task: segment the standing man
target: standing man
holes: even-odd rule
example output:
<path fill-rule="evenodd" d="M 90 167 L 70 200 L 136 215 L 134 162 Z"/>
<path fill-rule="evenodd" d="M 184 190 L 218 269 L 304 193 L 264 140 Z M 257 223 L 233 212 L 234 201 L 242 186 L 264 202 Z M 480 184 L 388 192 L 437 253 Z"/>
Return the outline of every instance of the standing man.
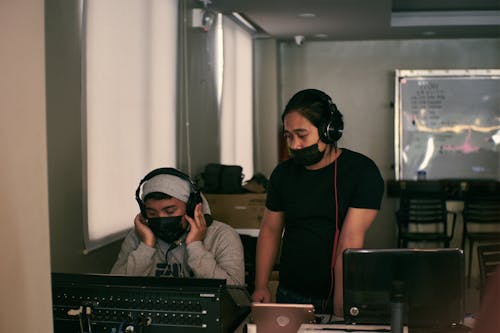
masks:
<path fill-rule="evenodd" d="M 292 158 L 279 164 L 272 173 L 268 186 L 266 206 L 257 244 L 255 291 L 252 296 L 254 302 L 270 302 L 271 296 L 268 287 L 269 276 L 274 265 L 282 242 L 280 262 L 279 285 L 276 296 L 277 302 L 313 304 L 318 313 L 333 313 L 338 316 L 343 316 L 342 254 L 346 248 L 363 248 L 366 232 L 374 220 L 380 208 L 384 187 L 384 183 L 378 168 L 370 158 L 345 148 L 336 148 L 343 131 L 343 117 L 328 95 L 316 89 L 298 91 L 288 102 L 282 116 L 284 132 Z"/>

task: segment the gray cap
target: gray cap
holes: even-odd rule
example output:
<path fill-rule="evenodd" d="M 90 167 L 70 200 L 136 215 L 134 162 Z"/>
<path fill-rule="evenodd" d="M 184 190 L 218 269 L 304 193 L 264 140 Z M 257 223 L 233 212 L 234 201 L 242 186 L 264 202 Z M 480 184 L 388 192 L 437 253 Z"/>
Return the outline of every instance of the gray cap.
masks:
<path fill-rule="evenodd" d="M 171 196 L 187 204 L 191 190 L 191 184 L 187 181 L 180 178 L 176 176 L 168 174 L 160 174 L 150 179 L 143 184 L 141 199 L 144 201 L 144 197 L 149 194 L 154 192 L 158 192 L 166 194 Z"/>
<path fill-rule="evenodd" d="M 141 199 L 144 203 L 145 196 L 149 194 L 154 192 L 158 192 L 166 194 L 171 196 L 187 204 L 190 195 L 192 191 L 191 183 L 186 180 L 170 174 L 160 174 L 145 182 L 142 187 Z M 202 193 L 203 209 L 204 213 L 210 214 L 210 209 L 205 197 L 204 197 Z"/>

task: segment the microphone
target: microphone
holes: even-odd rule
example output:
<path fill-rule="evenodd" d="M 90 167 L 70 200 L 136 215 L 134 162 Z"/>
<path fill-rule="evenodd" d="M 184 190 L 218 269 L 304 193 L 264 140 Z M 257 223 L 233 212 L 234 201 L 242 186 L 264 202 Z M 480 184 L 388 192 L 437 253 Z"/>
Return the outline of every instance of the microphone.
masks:
<path fill-rule="evenodd" d="M 405 297 L 404 292 L 404 282 L 397 280 L 392 282 L 391 295 L 390 294 L 391 310 L 391 333 L 403 333 L 403 329 L 404 323 L 403 325 L 404 315 L 404 301 Z"/>

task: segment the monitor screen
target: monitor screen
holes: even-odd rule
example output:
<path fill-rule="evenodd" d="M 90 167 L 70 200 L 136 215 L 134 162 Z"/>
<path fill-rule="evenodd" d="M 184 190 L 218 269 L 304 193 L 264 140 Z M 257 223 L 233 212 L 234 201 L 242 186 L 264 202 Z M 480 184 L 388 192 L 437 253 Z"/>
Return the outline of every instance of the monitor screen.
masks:
<path fill-rule="evenodd" d="M 396 283 L 402 284 L 404 305 L 403 317 L 404 323 L 410 327 L 446 327 L 458 324 L 463 320 L 464 310 L 464 285 L 465 276 L 463 251 L 459 249 L 348 249 L 343 254 L 344 320 L 349 323 L 389 324 L 391 316 L 391 293 Z"/>

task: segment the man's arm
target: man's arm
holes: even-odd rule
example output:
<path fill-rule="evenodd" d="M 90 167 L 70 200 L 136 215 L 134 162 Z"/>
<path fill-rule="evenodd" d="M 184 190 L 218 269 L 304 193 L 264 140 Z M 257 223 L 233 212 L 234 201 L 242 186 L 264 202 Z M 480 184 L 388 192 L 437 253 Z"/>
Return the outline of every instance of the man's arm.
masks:
<path fill-rule="evenodd" d="M 203 241 L 194 241 L 186 245 L 188 257 L 188 264 L 197 278 L 208 278 L 225 279 L 228 285 L 244 285 L 244 259 L 243 248 L 240 237 L 234 229 L 225 224 L 215 221 L 212 226 L 207 229 L 207 235 Z"/>
<path fill-rule="evenodd" d="M 271 302 L 271 296 L 268 287 L 268 282 L 272 269 L 275 264 L 278 253 L 280 247 L 282 234 L 284 225 L 284 219 L 283 212 L 274 212 L 265 208 L 263 220 L 260 228 L 256 252 L 256 267 L 255 290 L 252 296 L 252 300 L 256 302 Z"/>
<path fill-rule="evenodd" d="M 153 259 L 156 253 L 156 248 L 147 246 L 147 245 L 139 240 L 135 230 L 131 230 L 123 242 L 117 260 L 113 266 L 110 273 L 114 274 L 134 276 L 148 276 L 154 268 Z"/>
<path fill-rule="evenodd" d="M 348 211 L 342 227 L 337 248 L 334 272 L 335 279 L 334 302 L 334 315 L 342 317 L 343 315 L 343 253 L 345 249 L 352 248 L 362 248 L 364 245 L 364 241 L 366 232 L 374 220 L 379 210 L 355 208 L 350 207 Z"/>

